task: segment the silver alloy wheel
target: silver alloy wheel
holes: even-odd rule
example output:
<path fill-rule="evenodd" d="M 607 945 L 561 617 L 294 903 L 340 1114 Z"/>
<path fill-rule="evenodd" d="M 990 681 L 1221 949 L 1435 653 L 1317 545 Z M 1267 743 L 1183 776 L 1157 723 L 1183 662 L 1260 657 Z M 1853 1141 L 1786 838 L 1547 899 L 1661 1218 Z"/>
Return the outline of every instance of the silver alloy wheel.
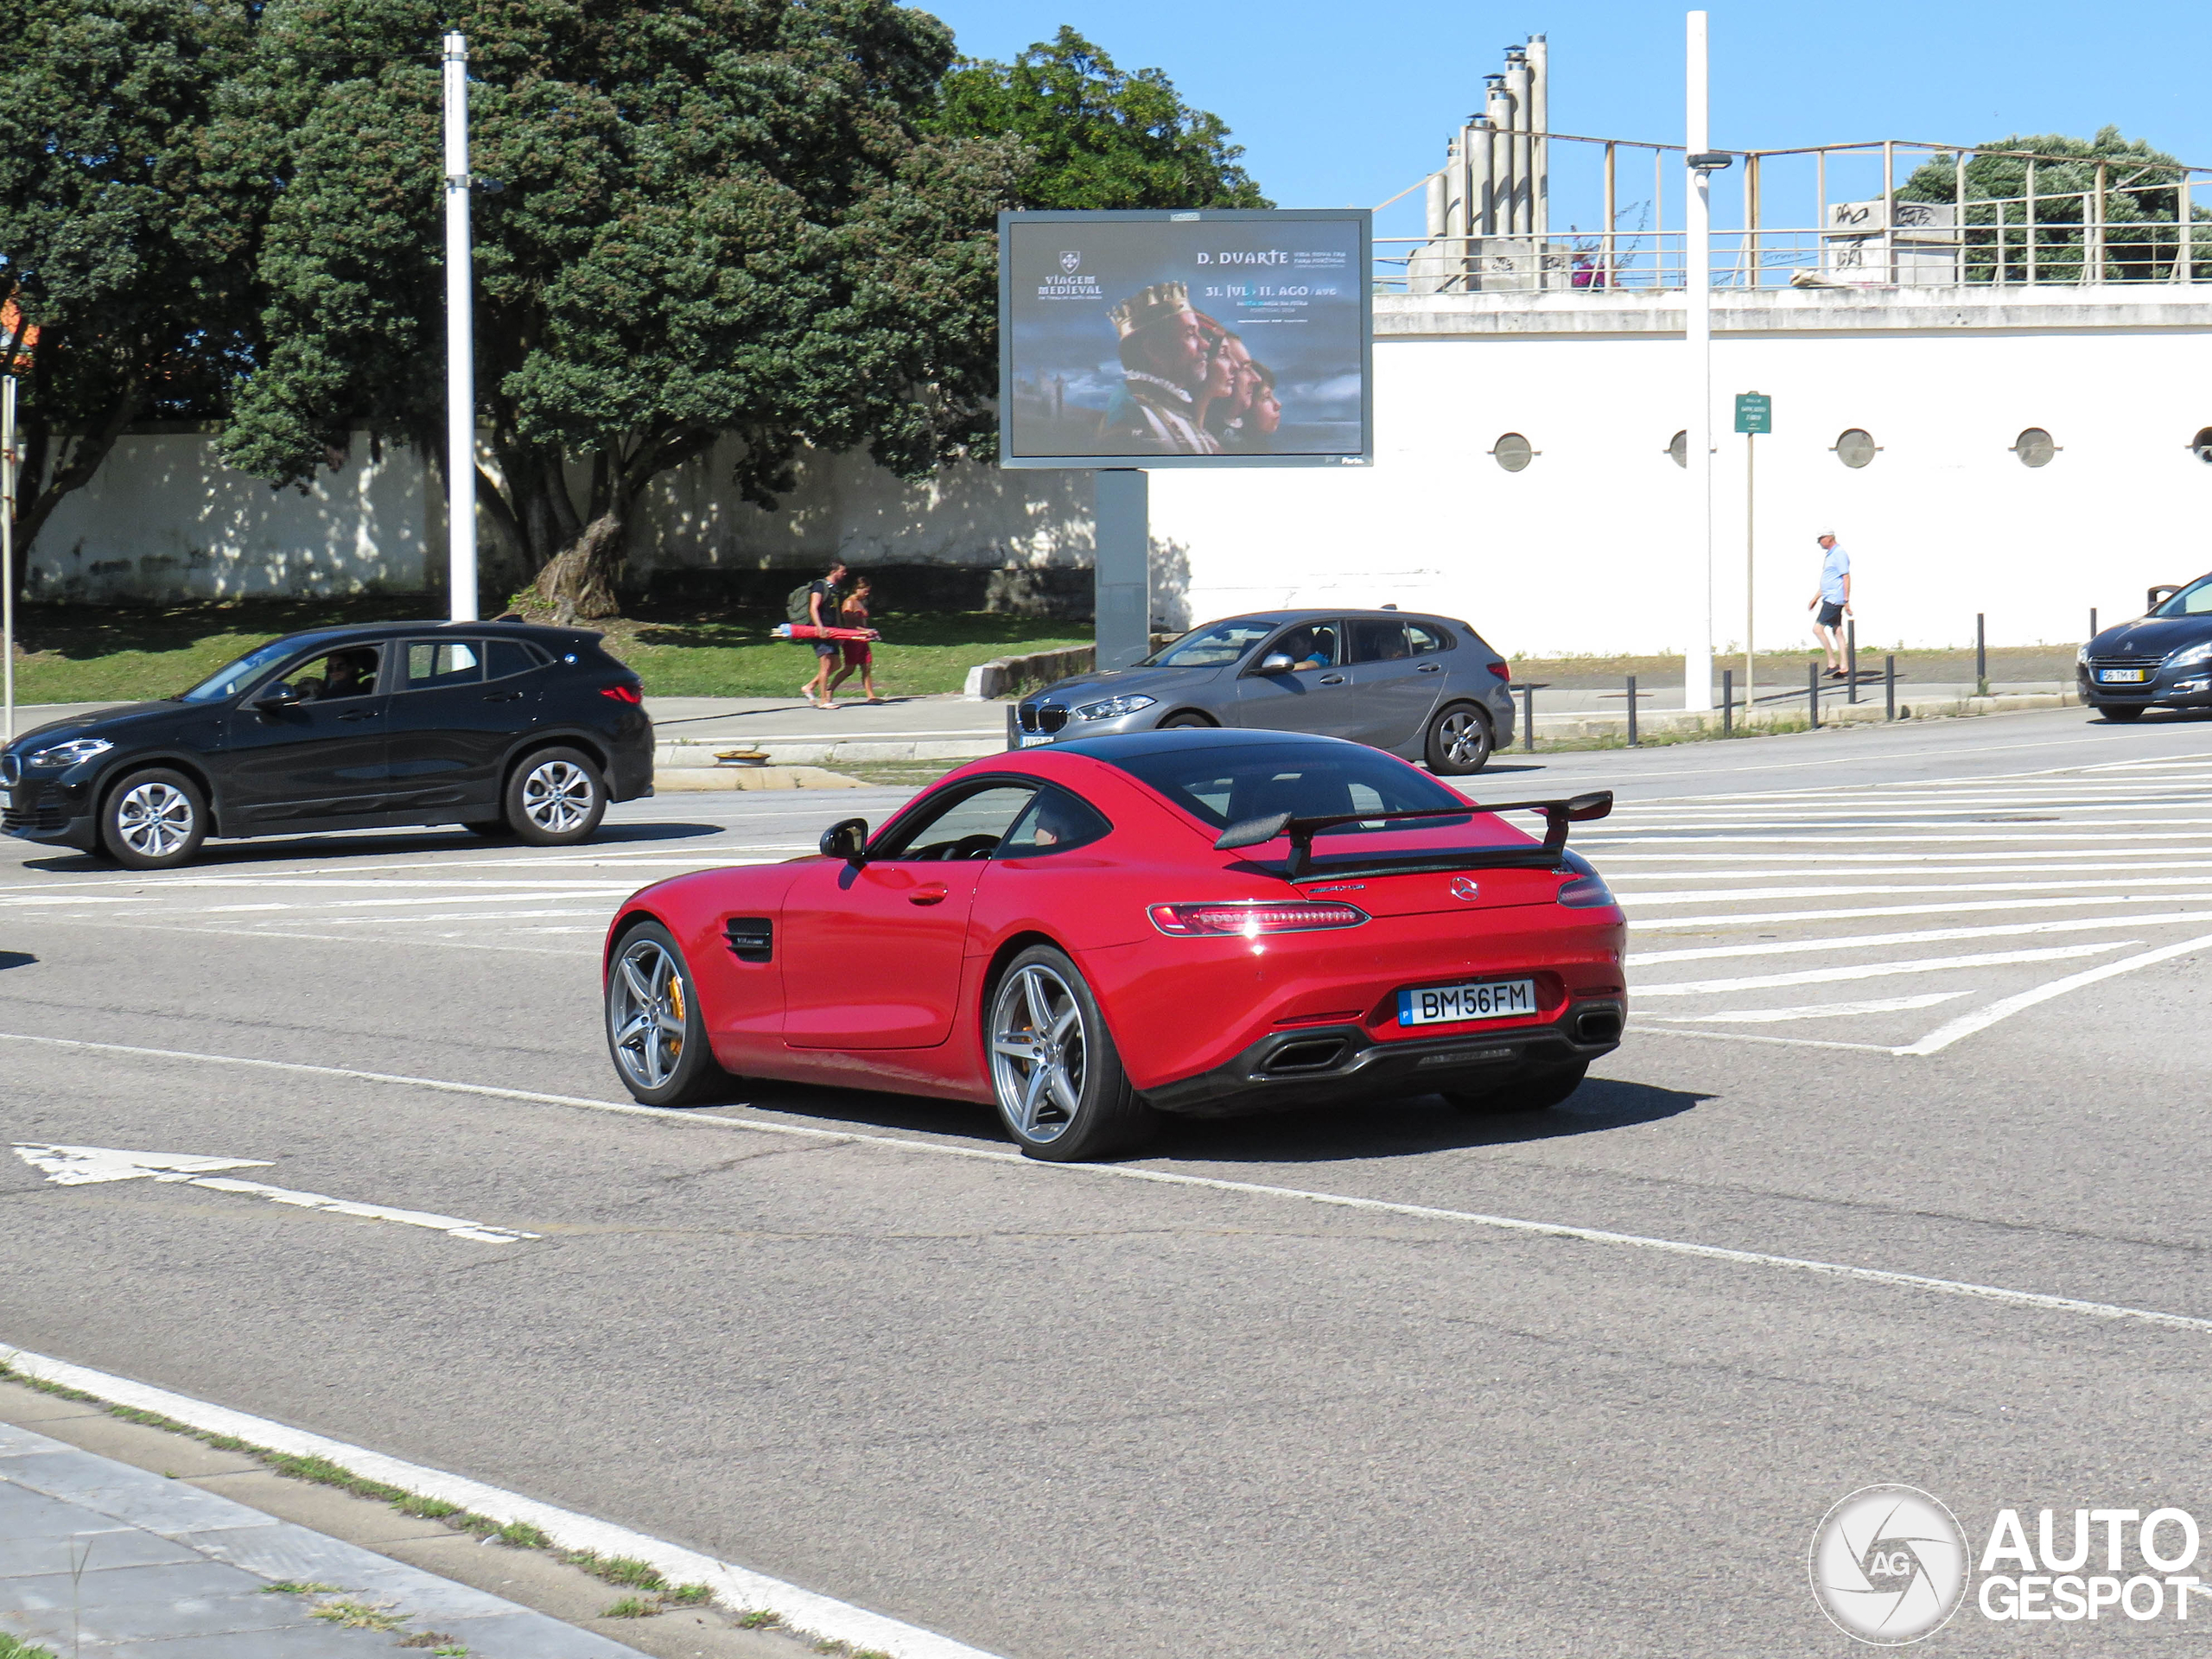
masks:
<path fill-rule="evenodd" d="M 1486 757 L 1487 747 L 1480 716 L 1464 709 L 1446 715 L 1438 727 L 1439 748 L 1448 764 L 1457 766 L 1476 766 Z"/>
<path fill-rule="evenodd" d="M 593 804 L 594 785 L 588 773 L 571 761 L 556 760 L 535 767 L 525 778 L 522 791 L 522 809 L 535 825 L 550 834 L 568 833 L 588 821 Z"/>
<path fill-rule="evenodd" d="M 1071 1126 L 1082 1098 L 1087 1071 L 1089 1037 L 1080 1003 L 1065 980 L 1046 965 L 1033 963 L 1009 975 L 996 991 L 991 1023 L 991 1064 L 997 1099 L 1008 1121 L 1024 1140 L 1039 1145 L 1054 1141 Z"/>
<path fill-rule="evenodd" d="M 636 939 L 621 953 L 609 991 L 609 1022 L 615 1056 L 627 1079 L 647 1090 L 660 1090 L 674 1074 L 684 1047 L 686 1024 L 684 981 L 671 954 L 655 939 Z"/>
<path fill-rule="evenodd" d="M 194 806 L 189 796 L 172 785 L 156 780 L 138 784 L 124 793 L 115 809 L 116 831 L 133 853 L 148 859 L 162 859 L 172 856 L 188 842 L 194 828 Z"/>

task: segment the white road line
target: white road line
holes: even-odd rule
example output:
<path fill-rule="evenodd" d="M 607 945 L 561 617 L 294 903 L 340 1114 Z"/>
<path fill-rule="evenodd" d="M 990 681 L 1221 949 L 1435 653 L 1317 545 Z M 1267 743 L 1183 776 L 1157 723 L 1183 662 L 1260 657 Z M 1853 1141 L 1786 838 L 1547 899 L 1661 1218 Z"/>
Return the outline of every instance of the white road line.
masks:
<path fill-rule="evenodd" d="M 1829 1018 L 1917 1009 L 1974 994 L 1970 989 L 1918 995 L 1776 1008 L 1738 1010 L 1712 1014 L 1646 1016 L 1676 1023 L 1780 1023 L 1809 1019 Z"/>
<path fill-rule="evenodd" d="M 1932 1054 L 2018 1012 L 2095 982 L 2190 953 L 2212 948 L 2212 936 L 2204 936 L 2094 968 L 2004 999 L 1947 1023 L 1916 1043 L 1897 1049 L 1899 1054 L 1919 1056 Z"/>
<path fill-rule="evenodd" d="M 1639 1001 L 1653 998 L 1843 982 L 1977 967 L 2012 964 L 2075 957 L 2142 943 L 2139 941 L 2124 940 L 2021 951 L 1984 953 L 1810 969 L 1789 973 L 1653 985 L 1639 983 L 1632 988 L 1631 995 Z"/>
<path fill-rule="evenodd" d="M 1952 915 L 1987 912 L 2056 908 L 2090 905 L 2202 903 L 2208 896 L 2202 893 L 2167 893 L 2142 895 L 2100 893 L 2075 898 L 2017 899 L 1985 902 L 1967 902 L 1745 913 L 1729 912 L 1648 919 L 1630 916 L 1628 926 L 1639 931 L 1671 932 L 1918 915 Z M 1730 896 L 1724 893 L 1705 895 L 1716 902 Z"/>
<path fill-rule="evenodd" d="M 2070 1313 L 2212 1334 L 2212 1319 L 1916 1274 L 1589 1228 L 1121 1165 L 1047 1163 L 1010 1151 L 952 1146 L 905 1137 L 791 1124 L 705 1112 L 677 1112 L 621 1103 L 336 1067 L 0 1032 L 0 1041 L 347 1079 L 647 1118 L 664 1124 L 770 1133 L 820 1141 L 845 1141 L 992 1163 L 1046 1179 L 1061 1176 L 1131 1180 L 1470 1225 L 1503 1232 L 1599 1244 L 1963 1297 L 2018 1308 Z M 1778 1041 L 1716 1033 L 1669 1032 L 1675 1035 Z M 1901 1052 L 1872 1045 L 1829 1043 L 1811 1046 Z"/>
<path fill-rule="evenodd" d="M 2025 863 L 1959 867 L 1936 855 L 1903 863 L 1866 868 L 1828 869 L 1817 859 L 1808 860 L 1808 868 L 1742 868 L 1748 853 L 1733 861 L 1734 868 L 1637 870 L 1619 870 L 1618 859 L 1605 858 L 1601 864 L 1609 883 L 1632 891 L 1640 884 L 1692 881 L 1720 883 L 1762 880 L 1803 880 L 1813 875 L 1827 874 L 1859 881 L 1877 878 L 1921 875 L 1955 879 L 2003 874 L 2023 874 L 2054 871 L 2052 861 L 2038 859 Z M 2194 860 L 2138 863 L 2103 863 L 2056 868 L 2056 872 L 2070 879 L 2086 874 L 2110 872 L 2162 875 L 2166 872 L 2212 869 L 2212 861 Z"/>
<path fill-rule="evenodd" d="M 2101 891 L 2136 886 L 2134 881 L 2122 880 L 2082 881 L 2063 879 L 2038 882 L 1890 885 L 1847 884 L 1753 888 L 1732 894 L 1708 890 L 1622 895 L 1633 906 L 1707 902 L 1731 898 L 1741 900 L 1828 896 L 2032 893 L 2059 887 Z M 2212 885 L 2212 877 L 2163 877 L 2169 886 Z"/>
<path fill-rule="evenodd" d="M 1832 936 L 1788 941 L 1640 953 L 1626 957 L 1624 965 L 1631 969 L 1672 962 L 1724 959 L 1961 940 L 1969 938 L 2060 933 L 2117 927 L 2141 927 L 2212 921 L 2212 911 L 2171 912 L 1837 937 Z"/>
<path fill-rule="evenodd" d="M 984 1650 L 656 1538 L 462 1477 L 178 1394 L 17 1348 L 0 1346 L 0 1363 L 41 1382 L 293 1456 L 324 1458 L 359 1476 L 418 1495 L 435 1497 L 500 1522 L 534 1524 L 561 1548 L 647 1561 L 670 1583 L 708 1583 L 721 1603 L 733 1611 L 762 1609 L 779 1613 L 785 1624 L 817 1638 L 857 1649 L 876 1649 L 898 1659 L 994 1659 Z"/>
<path fill-rule="evenodd" d="M 615 906 L 610 906 L 596 911 L 563 910 L 538 910 L 483 912 L 448 912 L 426 915 L 334 916 L 323 914 L 299 916 L 296 920 L 299 925 L 402 925 L 461 920 L 481 921 L 570 918 L 598 918 L 603 921 L 611 918 Z M 276 925 L 281 927 L 293 925 L 290 921 Z"/>

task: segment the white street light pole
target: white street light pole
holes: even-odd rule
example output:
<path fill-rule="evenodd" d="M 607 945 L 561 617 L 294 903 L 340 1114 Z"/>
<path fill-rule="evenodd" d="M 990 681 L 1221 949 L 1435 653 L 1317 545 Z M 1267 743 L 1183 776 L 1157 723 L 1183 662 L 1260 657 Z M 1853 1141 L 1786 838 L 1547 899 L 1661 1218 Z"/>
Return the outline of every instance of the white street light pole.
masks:
<path fill-rule="evenodd" d="M 444 181 L 448 374 L 448 481 L 450 611 L 454 622 L 477 620 L 477 545 L 473 354 L 473 283 L 469 215 L 470 178 L 467 107 L 467 54 L 465 35 L 448 32 L 443 40 Z"/>
<path fill-rule="evenodd" d="M 4 742 L 14 738 L 15 689 L 14 650 L 14 567 L 13 524 L 16 511 L 17 480 L 16 421 L 17 380 L 13 375 L 0 377 L 0 658 L 5 661 L 0 674 L 4 682 Z"/>
<path fill-rule="evenodd" d="M 1687 21 L 1687 111 L 1688 201 L 1685 245 L 1685 300 L 1688 366 L 1694 404 L 1688 429 L 1695 502 L 1692 564 L 1695 586 L 1685 660 L 1684 709 L 1706 711 L 1713 707 L 1713 450 L 1710 283 L 1711 257 L 1709 168 L 1695 164 L 1708 149 L 1707 13 L 1689 11 Z"/>

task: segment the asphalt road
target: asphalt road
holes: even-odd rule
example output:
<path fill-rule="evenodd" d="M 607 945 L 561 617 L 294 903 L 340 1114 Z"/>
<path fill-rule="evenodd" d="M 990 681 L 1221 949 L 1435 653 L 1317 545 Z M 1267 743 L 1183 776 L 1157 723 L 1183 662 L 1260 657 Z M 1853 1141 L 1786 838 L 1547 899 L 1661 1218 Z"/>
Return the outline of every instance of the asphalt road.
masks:
<path fill-rule="evenodd" d="M 2202 1385 L 2212 1331 L 2111 1315 L 2113 1306 L 2212 1319 L 2201 1033 L 2212 945 L 2212 723 L 2107 726 L 2068 712 L 1500 762 L 1490 788 L 1615 786 L 1623 810 L 1576 838 L 1617 883 L 1632 920 L 1631 1037 L 1564 1109 L 1501 1126 L 1416 1099 L 1356 1112 L 1175 1125 L 1155 1158 L 1111 1171 L 1044 1167 L 1010 1157 L 979 1109 L 775 1084 L 731 1107 L 651 1119 L 342 1074 L 363 1071 L 617 1102 L 596 1019 L 596 942 L 621 894 L 672 870 L 803 849 L 830 816 L 880 814 L 900 795 L 673 797 L 620 810 L 602 842 L 543 853 L 435 832 L 218 846 L 188 872 L 149 879 L 11 842 L 0 865 L 0 1084 L 10 1139 L 269 1161 L 239 1177 L 540 1235 L 501 1245 L 178 1183 L 59 1186 L 13 1157 L 0 1170 L 0 1340 L 142 1379 L 617 1520 L 1020 1659 L 1115 1656 L 1789 1654 L 1848 1651 L 1807 1592 L 1806 1547 L 1828 1505 L 1870 1482 L 1910 1482 L 1948 1503 L 1978 1553 L 1996 1509 L 2190 1506 L 2212 1478 Z M 2176 1623 L 1994 1625 L 1967 1609 L 1937 1638 L 1948 1651 L 2137 1647 L 2192 1635 Z M 1606 1239 L 1529 1232 L 1503 1219 L 1604 1230 Z M 329 1071 L 227 1066 L 194 1056 L 272 1059 Z"/>

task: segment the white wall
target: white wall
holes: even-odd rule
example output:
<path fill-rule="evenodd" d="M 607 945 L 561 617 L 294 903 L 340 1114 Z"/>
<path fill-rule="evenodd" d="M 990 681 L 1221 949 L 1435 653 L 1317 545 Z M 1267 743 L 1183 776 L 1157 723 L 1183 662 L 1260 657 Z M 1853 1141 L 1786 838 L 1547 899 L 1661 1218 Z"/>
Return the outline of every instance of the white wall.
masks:
<path fill-rule="evenodd" d="M 2094 605 L 2107 621 L 2139 613 L 2149 582 L 2184 581 L 2212 568 L 2212 472 L 2186 446 L 2212 419 L 2212 304 L 2159 308 L 2186 326 L 2140 326 L 2142 289 L 2118 313 L 2090 310 L 2069 294 L 2044 327 L 2019 307 L 1967 307 L 1951 301 L 1933 309 L 1897 296 L 1838 296 L 1834 315 L 1814 308 L 1830 296 L 1793 294 L 1783 315 L 1736 318 L 1783 325 L 1717 337 L 1714 604 L 1719 646 L 1739 649 L 1745 631 L 1745 440 L 1729 430 L 1732 393 L 1756 389 L 1774 397 L 1776 432 L 1758 441 L 1757 640 L 1768 646 L 1805 645 L 1819 556 L 1813 536 L 1832 526 L 1853 556 L 1861 646 L 1970 644 L 1976 611 L 1986 613 L 1992 643 L 2078 641 Z M 1545 331 L 1477 325 L 1529 321 L 1530 302 L 1414 316 L 1428 332 L 1383 332 L 1376 348 L 1378 460 L 1371 469 L 1154 474 L 1151 489 L 1154 539 L 1188 550 L 1193 615 L 1300 603 L 1401 603 L 1464 615 L 1509 654 L 1679 651 L 1690 635 L 1699 597 L 1690 476 L 1664 453 L 1694 395 L 1680 336 L 1632 332 L 1633 315 L 1567 295 L 1537 302 Z M 2062 453 L 2041 470 L 2022 466 L 2009 448 L 2027 426 L 2050 429 Z M 1853 425 L 1868 429 L 1883 450 L 1866 469 L 1844 467 L 1830 448 Z M 1540 453 L 1525 471 L 1509 474 L 1487 453 L 1506 431 L 1520 431 Z M 1680 326 L 1680 311 L 1645 314 L 1649 324 Z M 1578 315 L 1604 332 L 1566 327 Z"/>

